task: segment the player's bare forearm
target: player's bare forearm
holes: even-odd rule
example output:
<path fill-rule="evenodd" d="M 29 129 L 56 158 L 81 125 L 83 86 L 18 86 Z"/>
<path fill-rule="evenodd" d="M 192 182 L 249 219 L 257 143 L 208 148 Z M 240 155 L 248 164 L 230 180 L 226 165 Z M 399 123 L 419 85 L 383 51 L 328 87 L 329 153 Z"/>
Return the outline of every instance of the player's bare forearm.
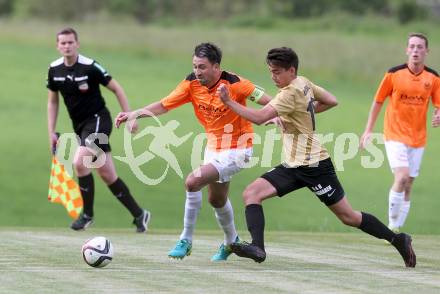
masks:
<path fill-rule="evenodd" d="M 124 90 L 120 84 L 114 79 L 113 79 L 108 83 L 107 88 L 113 92 L 117 98 L 119 105 L 120 103 L 121 110 L 125 112 L 129 112 L 130 110 L 128 99 Z"/>
<path fill-rule="evenodd" d="M 48 95 L 47 115 L 48 121 L 48 130 L 49 144 L 51 152 L 53 152 L 53 148 L 57 143 L 58 138 L 56 134 L 55 133 L 56 123 L 58 114 L 59 106 L 59 99 L 58 92 L 56 92 L 49 90 Z"/>
<path fill-rule="evenodd" d="M 440 108 L 435 108 L 432 120 L 432 125 L 435 129 L 436 128 L 440 126 Z"/>
<path fill-rule="evenodd" d="M 139 117 L 149 117 L 154 116 L 161 115 L 169 111 L 167 110 L 159 100 L 158 102 L 156 102 L 146 106 L 145 107 L 138 110 Z"/>
<path fill-rule="evenodd" d="M 48 122 L 48 131 L 49 135 L 50 135 L 55 132 L 56 123 L 58 114 L 59 104 L 59 99 L 58 94 L 57 92 L 49 91 L 48 96 L 47 114 Z"/>
<path fill-rule="evenodd" d="M 270 119 L 267 119 L 263 120 L 260 115 L 258 110 L 254 109 L 248 108 L 232 100 L 230 100 L 225 103 L 229 108 L 240 116 L 250 121 L 255 124 L 259 125 L 269 120 Z"/>
<path fill-rule="evenodd" d="M 374 128 L 377 118 L 380 112 L 382 107 L 382 103 L 379 103 L 375 101 L 374 100 L 370 110 L 370 111 L 365 130 L 365 132 L 371 132 Z"/>
<path fill-rule="evenodd" d="M 369 143 L 372 131 L 374 128 L 375 123 L 380 112 L 383 103 L 379 103 L 375 101 L 373 101 L 372 107 L 371 107 L 369 115 L 366 126 L 364 132 L 361 136 L 359 144 L 360 149 L 363 149 Z"/>
<path fill-rule="evenodd" d="M 146 106 L 143 108 L 138 109 L 130 112 L 121 112 L 116 116 L 115 121 L 115 126 L 118 128 L 123 123 L 130 120 L 135 120 L 139 118 L 155 116 L 157 116 L 165 113 L 169 111 L 164 107 L 160 101 L 159 101 Z"/>
<path fill-rule="evenodd" d="M 324 89 L 324 93 L 318 97 L 315 97 L 314 106 L 314 112 L 317 113 L 323 112 L 330 109 L 331 108 L 337 106 L 338 102 L 335 96 L 329 92 L 325 90 Z"/>
<path fill-rule="evenodd" d="M 333 104 L 325 104 L 318 101 L 316 101 L 314 105 L 314 112 L 316 113 L 320 113 L 328 110 L 336 106 L 337 104 L 337 102 Z"/>
<path fill-rule="evenodd" d="M 265 93 L 257 102 L 259 104 L 264 106 L 265 105 L 271 101 L 272 99 L 273 98 Z"/>
<path fill-rule="evenodd" d="M 125 93 L 121 92 L 123 93 L 116 94 L 118 101 L 120 105 L 122 111 L 130 111 L 130 109 L 127 97 L 126 98 Z"/>
<path fill-rule="evenodd" d="M 267 105 L 262 109 L 258 110 L 246 107 L 231 99 L 229 95 L 229 91 L 226 86 L 227 85 L 221 84 L 217 89 L 217 94 L 220 98 L 223 103 L 240 116 L 250 121 L 255 124 L 260 125 L 277 116 L 275 109 L 269 105 Z"/>

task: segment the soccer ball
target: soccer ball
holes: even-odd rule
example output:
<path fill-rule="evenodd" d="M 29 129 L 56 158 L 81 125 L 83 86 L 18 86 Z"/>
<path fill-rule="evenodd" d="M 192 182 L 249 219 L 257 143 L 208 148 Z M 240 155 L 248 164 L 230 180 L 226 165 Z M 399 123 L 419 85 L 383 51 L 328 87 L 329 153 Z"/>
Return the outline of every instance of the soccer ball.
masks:
<path fill-rule="evenodd" d="M 107 265 L 112 261 L 113 255 L 113 247 L 110 241 L 104 237 L 94 237 L 94 238 L 87 240 L 82 247 L 82 253 L 84 261 L 89 265 L 93 267 L 103 267 Z"/>

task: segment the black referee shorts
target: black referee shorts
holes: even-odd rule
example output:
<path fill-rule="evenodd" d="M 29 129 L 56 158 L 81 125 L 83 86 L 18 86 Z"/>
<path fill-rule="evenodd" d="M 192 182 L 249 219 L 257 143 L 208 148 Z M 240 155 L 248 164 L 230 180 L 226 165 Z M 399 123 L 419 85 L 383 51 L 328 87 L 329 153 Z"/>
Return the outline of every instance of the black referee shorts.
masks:
<path fill-rule="evenodd" d="M 75 128 L 75 133 L 79 136 L 80 140 L 80 146 L 85 146 L 94 149 L 99 152 L 110 152 L 111 148 L 109 143 L 109 139 L 112 129 L 113 124 L 111 116 L 108 110 L 105 108 L 93 116 L 79 124 Z"/>
<path fill-rule="evenodd" d="M 330 158 L 328 158 L 319 162 L 316 166 L 300 166 L 295 168 L 291 168 L 279 165 L 261 176 L 273 185 L 277 191 L 277 195 L 281 197 L 286 194 L 299 189 L 306 187 L 314 193 L 320 200 L 328 206 L 335 204 L 343 198 L 345 194 L 343 189 L 337 177 L 334 167 Z"/>

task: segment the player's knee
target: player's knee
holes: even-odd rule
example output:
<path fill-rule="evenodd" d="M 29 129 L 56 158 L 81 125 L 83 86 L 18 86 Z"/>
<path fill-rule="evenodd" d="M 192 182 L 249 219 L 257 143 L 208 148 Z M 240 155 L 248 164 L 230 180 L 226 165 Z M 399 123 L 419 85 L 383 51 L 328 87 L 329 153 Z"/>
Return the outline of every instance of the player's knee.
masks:
<path fill-rule="evenodd" d="M 260 203 L 261 201 L 259 198 L 258 191 L 254 188 L 251 186 L 247 186 L 242 195 L 245 204 L 256 203 Z"/>
<path fill-rule="evenodd" d="M 396 175 L 395 179 L 395 183 L 401 187 L 404 188 L 406 188 L 410 182 L 410 178 L 409 174 L 405 173 L 401 173 L 401 174 Z"/>
<path fill-rule="evenodd" d="M 76 173 L 78 176 L 82 176 L 89 173 L 89 171 L 87 167 L 83 164 L 83 162 L 82 158 L 76 158 L 73 163 Z"/>
<path fill-rule="evenodd" d="M 400 177 L 396 179 L 396 184 L 402 187 L 406 187 L 407 183 L 407 178 L 405 177 Z"/>
<path fill-rule="evenodd" d="M 201 189 L 200 182 L 197 178 L 192 176 L 188 176 L 185 181 L 185 185 L 186 191 L 191 192 L 195 192 L 200 190 Z"/>

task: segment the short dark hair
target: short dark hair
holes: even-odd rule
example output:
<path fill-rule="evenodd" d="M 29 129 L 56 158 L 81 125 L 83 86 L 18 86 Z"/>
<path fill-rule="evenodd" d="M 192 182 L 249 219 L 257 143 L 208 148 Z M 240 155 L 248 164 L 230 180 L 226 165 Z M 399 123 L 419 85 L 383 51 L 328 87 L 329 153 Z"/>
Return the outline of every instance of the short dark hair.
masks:
<path fill-rule="evenodd" d="M 78 35 L 76 31 L 72 28 L 70 27 L 66 27 L 68 28 L 65 28 L 58 32 L 56 36 L 57 38 L 57 42 L 58 40 L 58 36 L 61 35 L 66 35 L 73 34 L 75 38 L 76 41 L 78 41 Z"/>
<path fill-rule="evenodd" d="M 266 59 L 266 64 L 271 65 L 279 66 L 285 69 L 290 69 L 288 68 L 294 67 L 296 72 L 298 71 L 299 60 L 297 54 L 291 48 L 285 47 L 282 47 L 278 48 L 274 48 L 268 51 Z"/>
<path fill-rule="evenodd" d="M 422 33 L 413 32 L 408 35 L 408 42 L 409 40 L 409 39 L 413 37 L 417 37 L 424 40 L 425 42 L 425 47 L 428 48 L 428 39 L 426 35 Z"/>
<path fill-rule="evenodd" d="M 209 43 L 202 43 L 196 46 L 194 50 L 194 56 L 201 58 L 207 58 L 210 62 L 212 64 L 218 63 L 219 65 L 221 62 L 222 56 L 222 52 L 219 47 L 212 43 L 207 42 Z"/>

